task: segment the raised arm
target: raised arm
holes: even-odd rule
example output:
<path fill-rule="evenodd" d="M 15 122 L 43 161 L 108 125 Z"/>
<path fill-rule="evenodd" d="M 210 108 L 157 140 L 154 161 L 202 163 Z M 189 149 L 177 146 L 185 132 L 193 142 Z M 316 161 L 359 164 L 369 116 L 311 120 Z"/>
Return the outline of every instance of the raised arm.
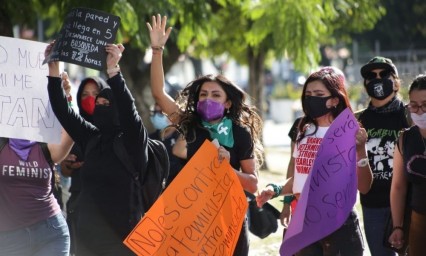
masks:
<path fill-rule="evenodd" d="M 74 141 L 81 146 L 80 142 L 87 142 L 88 138 L 91 133 L 97 132 L 97 129 L 93 125 L 86 121 L 69 106 L 67 100 L 67 96 L 61 85 L 62 81 L 60 76 L 59 65 L 59 61 L 52 61 L 48 63 L 49 74 L 48 79 L 48 87 L 49 99 L 53 111 L 56 116 L 61 124 Z M 45 54 L 45 58 L 50 54 L 54 44 L 54 41 L 46 47 Z"/>
<path fill-rule="evenodd" d="M 106 48 L 107 56 L 107 73 L 110 78 L 106 81 L 110 86 L 116 100 L 119 113 L 120 125 L 124 131 L 125 138 L 129 138 L 126 142 L 127 146 L 138 144 L 147 139 L 148 136 L 140 116 L 134 103 L 134 99 L 124 80 L 123 76 L 119 73 L 120 69 L 118 64 L 122 56 L 125 47 L 121 44 L 107 44 Z M 139 140 L 135 140 L 135 138 L 139 138 Z M 133 148 L 129 149 L 133 151 Z"/>
<path fill-rule="evenodd" d="M 68 154 L 69 153 L 74 142 L 65 130 L 62 128 L 61 136 L 61 140 L 60 144 L 48 144 L 48 148 L 50 152 L 51 156 L 52 159 L 54 163 L 58 163 L 62 161 Z M 71 88 L 70 82 L 67 73 L 64 72 L 62 76 L 62 81 L 63 87 L 67 95 L 69 95 Z M 58 71 L 59 73 L 59 68 Z"/>
<path fill-rule="evenodd" d="M 162 58 L 164 46 L 171 32 L 172 28 L 170 27 L 166 30 L 167 17 L 165 15 L 162 19 L 159 14 L 152 17 L 152 24 L 148 23 L 147 24 L 150 34 L 152 52 L 151 73 L 151 77 L 150 81 L 152 94 L 155 100 L 165 114 L 167 114 L 173 123 L 177 123 L 178 119 L 174 119 L 178 110 L 178 107 L 172 97 L 166 93 L 164 86 L 165 79 L 164 78 L 164 74 Z"/>

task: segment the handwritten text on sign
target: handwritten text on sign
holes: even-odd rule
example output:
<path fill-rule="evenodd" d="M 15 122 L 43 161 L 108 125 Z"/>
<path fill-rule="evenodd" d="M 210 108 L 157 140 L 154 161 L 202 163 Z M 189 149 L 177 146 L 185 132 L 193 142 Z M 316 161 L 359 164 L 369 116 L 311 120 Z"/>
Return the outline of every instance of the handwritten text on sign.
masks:
<path fill-rule="evenodd" d="M 335 119 L 327 131 L 320 145 L 315 159 L 304 187 L 280 249 L 280 255 L 293 255 L 306 246 L 313 243 L 330 234 L 342 226 L 348 217 L 356 201 L 357 189 L 356 160 L 356 152 L 355 135 L 359 128 L 357 121 L 350 110 L 346 109 Z"/>
<path fill-rule="evenodd" d="M 47 86 L 47 79 L 48 71 L 46 65 L 42 66 L 46 44 L 32 41 L 5 37 L 0 37 L 0 136 L 5 137 L 26 139 L 44 142 L 49 142 L 58 143 L 60 140 L 61 127 L 52 110 L 48 99 Z"/>
<path fill-rule="evenodd" d="M 106 58 L 107 54 L 105 50 L 105 44 L 114 42 L 120 23 L 120 17 L 96 10 L 84 8 L 74 8 L 68 15 L 61 30 L 60 35 L 55 44 L 51 55 L 47 61 L 63 61 L 99 70 L 106 70 Z"/>
<path fill-rule="evenodd" d="M 184 167 L 179 174 L 146 214 L 137 226 L 126 239 L 124 243 L 136 253 L 143 256 L 160 255 L 232 255 L 239 236 L 247 208 L 247 200 L 237 176 L 227 161 L 218 162 L 217 149 L 211 142 L 205 141 L 203 145 Z"/>

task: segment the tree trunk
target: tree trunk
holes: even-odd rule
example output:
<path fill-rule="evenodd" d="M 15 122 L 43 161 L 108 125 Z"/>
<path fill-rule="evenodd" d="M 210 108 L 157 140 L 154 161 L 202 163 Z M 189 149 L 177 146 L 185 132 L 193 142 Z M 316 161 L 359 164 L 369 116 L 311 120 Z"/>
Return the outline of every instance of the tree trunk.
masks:
<path fill-rule="evenodd" d="M 2 36 L 13 37 L 13 26 L 8 12 L 4 7 L 0 7 L 0 35 Z M 3 5 L 5 5 L 5 3 L 0 3 Z"/>
<path fill-rule="evenodd" d="M 143 62 L 145 52 L 128 44 L 126 44 L 124 54 L 120 62 L 121 70 L 131 93 L 135 99 L 135 103 L 140 115 L 141 115 L 148 130 L 152 130 L 151 124 L 149 121 L 149 106 L 153 104 L 154 102 L 150 89 L 150 65 Z M 180 52 L 176 44 L 170 43 L 164 52 L 163 60 L 164 72 L 166 73 L 177 60 L 181 53 Z"/>
<path fill-rule="evenodd" d="M 255 105 L 258 110 L 258 113 L 262 120 L 264 120 L 264 108 L 265 110 L 264 103 L 265 99 L 264 94 L 264 69 L 265 53 L 261 50 L 258 52 L 254 52 L 250 46 L 248 49 L 249 77 L 249 93 L 252 99 L 252 104 Z M 263 155 L 264 162 L 260 169 L 263 170 L 267 170 L 268 168 L 266 160 L 265 155 Z M 263 134 L 261 134 L 261 141 L 263 145 Z"/>
<path fill-rule="evenodd" d="M 265 53 L 261 52 L 255 53 L 251 47 L 249 47 L 248 50 L 249 75 L 249 94 L 252 98 L 252 104 L 255 105 L 261 118 L 263 119 L 264 113 L 264 82 L 263 84 L 264 78 L 264 69 Z"/>

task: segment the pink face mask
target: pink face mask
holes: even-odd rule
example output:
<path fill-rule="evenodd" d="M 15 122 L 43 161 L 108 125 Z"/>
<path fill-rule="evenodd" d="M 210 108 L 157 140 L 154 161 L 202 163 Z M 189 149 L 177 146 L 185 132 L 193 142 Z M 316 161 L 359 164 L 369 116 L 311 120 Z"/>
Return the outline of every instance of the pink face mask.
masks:
<path fill-rule="evenodd" d="M 91 96 L 87 96 L 85 99 L 81 100 L 81 104 L 82 108 L 87 114 L 92 115 L 93 115 L 95 106 L 95 97 Z"/>
<path fill-rule="evenodd" d="M 224 111 L 225 109 L 224 104 L 215 101 L 213 100 L 207 99 L 202 101 L 198 101 L 197 106 L 197 113 L 200 114 L 203 120 L 208 122 L 214 120 L 221 119 L 224 115 Z"/>
<path fill-rule="evenodd" d="M 423 113 L 420 115 L 416 113 L 411 113 L 411 117 L 414 124 L 418 126 L 418 127 L 422 129 L 426 129 L 426 113 Z"/>

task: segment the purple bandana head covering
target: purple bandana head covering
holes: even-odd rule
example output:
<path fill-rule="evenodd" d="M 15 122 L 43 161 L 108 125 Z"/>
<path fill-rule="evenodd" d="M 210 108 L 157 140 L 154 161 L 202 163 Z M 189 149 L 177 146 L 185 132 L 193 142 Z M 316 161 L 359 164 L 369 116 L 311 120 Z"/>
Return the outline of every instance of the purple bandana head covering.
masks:
<path fill-rule="evenodd" d="M 9 145 L 11 148 L 21 159 L 26 161 L 32 148 L 32 146 L 36 144 L 36 141 L 32 141 L 21 139 L 14 139 L 10 138 L 9 141 Z"/>

